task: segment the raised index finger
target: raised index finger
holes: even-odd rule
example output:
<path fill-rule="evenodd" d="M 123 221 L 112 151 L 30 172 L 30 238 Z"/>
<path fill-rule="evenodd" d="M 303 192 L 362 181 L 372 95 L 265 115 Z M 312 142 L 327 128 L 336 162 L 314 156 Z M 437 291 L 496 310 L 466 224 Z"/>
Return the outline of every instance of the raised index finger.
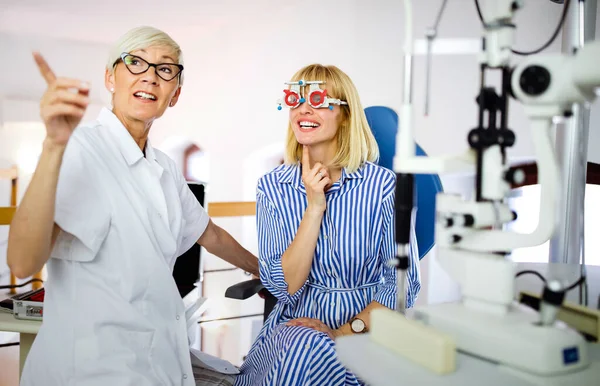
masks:
<path fill-rule="evenodd" d="M 310 158 L 308 146 L 304 145 L 303 144 L 302 164 L 302 169 L 303 173 L 307 173 L 309 172 L 311 167 L 310 164 Z"/>
<path fill-rule="evenodd" d="M 50 84 L 55 81 L 56 77 L 52 70 L 51 69 L 48 64 L 39 52 L 34 52 L 33 55 L 35 61 L 37 65 L 42 76 L 48 84 Z"/>

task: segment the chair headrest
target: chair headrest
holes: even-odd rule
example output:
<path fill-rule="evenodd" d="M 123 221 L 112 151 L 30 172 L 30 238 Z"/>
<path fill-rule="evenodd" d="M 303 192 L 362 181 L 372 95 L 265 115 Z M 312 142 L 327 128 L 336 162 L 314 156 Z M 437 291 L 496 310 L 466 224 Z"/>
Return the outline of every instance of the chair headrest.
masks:
<path fill-rule="evenodd" d="M 416 227 L 416 233 L 420 259 L 422 259 L 431 249 L 435 242 L 435 237 L 434 233 L 435 225 L 435 209 L 436 195 L 443 190 L 441 181 L 438 175 L 415 175 L 416 194 L 415 201 L 417 206 Z M 380 157 L 378 164 L 393 171 L 393 159 L 395 154 L 396 142 L 396 135 L 399 127 L 397 114 L 393 109 L 383 106 L 372 106 L 365 109 L 366 118 L 378 144 L 380 153 Z M 427 156 L 425 152 L 417 143 L 416 150 L 416 156 Z"/>

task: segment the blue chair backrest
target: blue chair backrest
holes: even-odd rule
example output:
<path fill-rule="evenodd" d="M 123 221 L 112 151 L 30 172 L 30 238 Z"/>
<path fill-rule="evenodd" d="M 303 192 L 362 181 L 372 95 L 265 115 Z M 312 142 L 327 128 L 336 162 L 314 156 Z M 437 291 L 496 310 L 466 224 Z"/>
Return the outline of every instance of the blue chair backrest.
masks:
<path fill-rule="evenodd" d="M 435 242 L 434 228 L 436 215 L 435 210 L 436 195 L 443 190 L 441 181 L 438 175 L 415 175 L 416 192 L 415 203 L 418 209 L 416 219 L 416 233 L 420 259 L 422 259 L 431 249 Z M 380 153 L 379 165 L 387 168 L 393 170 L 393 159 L 395 154 L 396 140 L 396 136 L 398 128 L 398 116 L 395 111 L 387 107 L 381 106 L 373 106 L 365 109 L 367 120 L 378 144 Z M 416 149 L 416 156 L 426 156 L 424 150 L 417 144 Z"/>

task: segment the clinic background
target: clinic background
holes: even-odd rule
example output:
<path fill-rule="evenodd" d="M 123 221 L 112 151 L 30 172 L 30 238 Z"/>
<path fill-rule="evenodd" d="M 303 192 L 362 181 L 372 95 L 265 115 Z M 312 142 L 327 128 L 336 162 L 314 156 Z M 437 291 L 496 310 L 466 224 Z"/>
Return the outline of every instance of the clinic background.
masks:
<path fill-rule="evenodd" d="M 104 0 L 100 2 L 64 0 L 0 0 L 0 167 L 19 166 L 19 198 L 23 194 L 37 161 L 45 131 L 39 116 L 39 99 L 46 87 L 31 57 L 31 50 L 39 50 L 57 75 L 90 81 L 92 103 L 84 120 L 93 120 L 102 106 L 109 106 L 109 94 L 104 86 L 105 64 L 110 44 L 126 31 L 138 25 L 150 25 L 165 30 L 182 46 L 185 63 L 185 79 L 179 103 L 153 125 L 150 135 L 151 143 L 171 156 L 193 178 L 207 183 L 207 202 L 255 201 L 256 180 L 281 162 L 288 114 L 275 108 L 287 80 L 302 66 L 315 62 L 336 65 L 348 74 L 357 85 L 363 106 L 384 105 L 400 111 L 402 81 L 403 5 L 401 0 L 342 0 L 284 2 L 272 0 L 186 0 L 158 1 Z M 463 153 L 468 147 L 466 135 L 477 123 L 475 98 L 478 91 L 479 73 L 476 57 L 482 29 L 472 0 L 451 0 L 447 5 L 438 30 L 438 45 L 433 54 L 429 117 L 424 116 L 426 63 L 422 44 L 417 43 L 414 78 L 415 131 L 417 143 L 431 155 Z M 203 252 L 204 294 L 212 303 L 206 318 L 227 318 L 262 313 L 262 301 L 256 297 L 246 302 L 223 299 L 227 286 L 249 278 L 246 274 Z M 262 316 L 201 323 L 202 350 L 240 364 L 262 322 Z M 528 0 L 517 15 L 516 50 L 536 49 L 547 40 L 556 27 L 562 7 L 547 0 Z M 588 186 L 586 204 L 586 256 L 589 265 L 590 300 L 598 299 L 600 276 L 600 243 L 595 236 L 600 228 L 600 222 L 592 217 L 600 208 L 600 188 Z M 417 303 L 432 303 L 454 300 L 459 290 L 435 262 L 435 248 L 420 262 L 423 287 Z M 534 159 L 529 127 L 521 106 L 511 99 L 510 124 L 518 139 L 508 156 L 516 160 Z M 526 230 L 535 227 L 537 199 L 535 185 L 515 192 L 513 201 L 520 215 L 516 228 Z M 424 40 L 426 28 L 433 25 L 442 0 L 421 0 L 413 3 L 415 39 Z M 255 218 L 215 220 L 256 254 Z M 600 163 L 600 103 L 592 107 L 589 144 L 589 161 Z M 469 194 L 473 185 L 471 177 L 442 177 L 445 190 Z M 547 245 L 514 255 L 522 263 L 547 262 Z M 9 272 L 5 261 L 7 226 L 0 228 L 0 284 L 8 284 Z M 9 206 L 10 182 L 0 180 L 0 206 Z M 523 278 L 518 285 L 538 291 L 541 287 L 535 278 Z M 560 35 L 547 51 L 561 51 Z M 600 37 L 600 12 L 597 12 L 596 39 Z M 0 344 L 12 338 L 0 335 Z"/>

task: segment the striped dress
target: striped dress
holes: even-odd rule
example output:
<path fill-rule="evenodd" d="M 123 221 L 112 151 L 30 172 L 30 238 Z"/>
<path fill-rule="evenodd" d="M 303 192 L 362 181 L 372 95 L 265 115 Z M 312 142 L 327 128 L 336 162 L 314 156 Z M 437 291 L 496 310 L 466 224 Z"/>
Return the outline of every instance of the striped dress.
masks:
<path fill-rule="evenodd" d="M 334 342 L 326 334 L 306 327 L 284 325 L 290 320 L 302 317 L 318 319 L 333 329 L 337 329 L 359 313 L 374 300 L 390 308 L 396 307 L 396 270 L 383 264 L 395 257 L 394 223 L 393 219 L 395 175 L 392 171 L 371 163 L 365 163 L 355 172 L 349 173 L 343 168 L 341 177 L 326 193 L 327 208 L 324 215 L 309 277 L 303 287 L 294 294 L 288 294 L 281 263 L 282 255 L 293 240 L 307 205 L 307 199 L 299 165 L 282 165 L 259 179 L 257 191 L 257 219 L 259 243 L 260 276 L 265 287 L 279 300 L 251 348 L 234 385 L 361 385 L 355 375 L 341 364 L 336 355 Z M 412 306 L 420 289 L 420 281 L 418 255 L 413 227 L 411 242 L 411 265 L 408 272 L 407 306 Z"/>

